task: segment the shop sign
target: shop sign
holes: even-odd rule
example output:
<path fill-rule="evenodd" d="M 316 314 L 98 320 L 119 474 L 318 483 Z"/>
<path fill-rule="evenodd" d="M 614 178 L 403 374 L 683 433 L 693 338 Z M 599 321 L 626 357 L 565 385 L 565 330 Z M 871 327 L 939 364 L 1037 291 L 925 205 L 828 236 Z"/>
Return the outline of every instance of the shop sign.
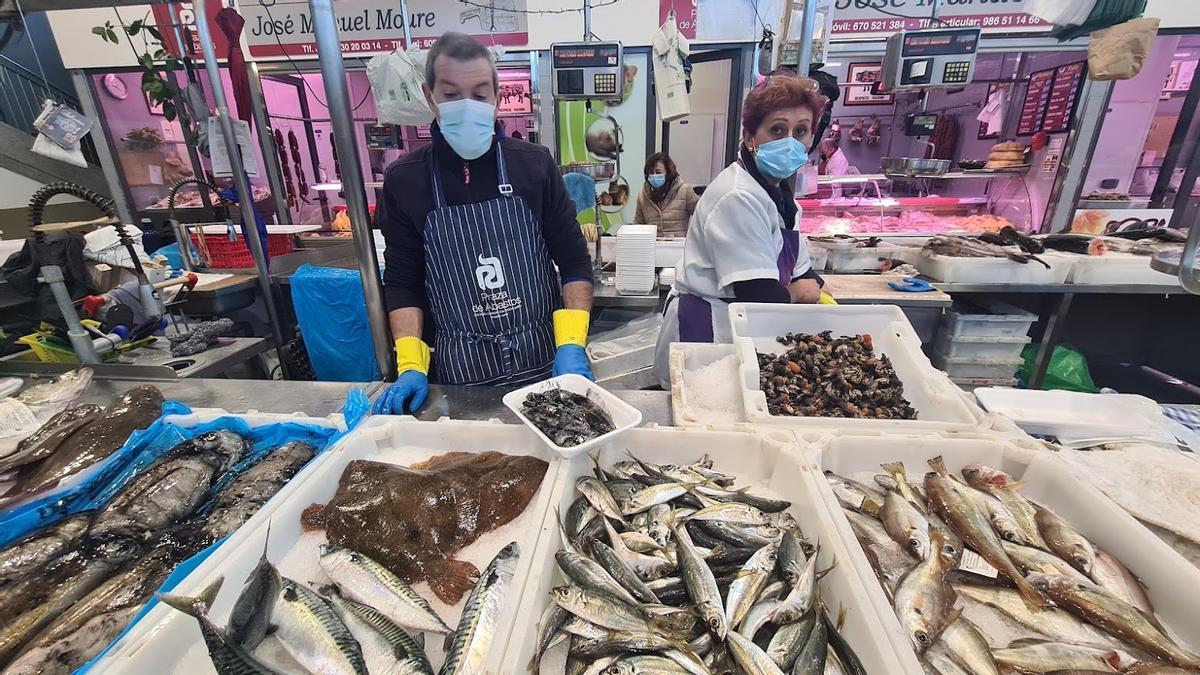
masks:
<path fill-rule="evenodd" d="M 680 33 L 689 40 L 695 40 L 697 35 L 697 0 L 659 0 L 659 26 L 667 23 L 671 11 L 675 12 L 676 25 Z"/>
<path fill-rule="evenodd" d="M 955 27 L 979 27 L 986 32 L 1020 32 L 1049 30 L 1050 24 L 1022 11 L 1028 0 L 940 0 L 939 22 L 932 22 L 930 17 L 937 0 L 832 0 L 833 22 L 832 34 L 835 38 L 885 37 L 900 31 L 942 26 Z"/>
<path fill-rule="evenodd" d="M 485 3 L 444 0 L 408 0 L 409 22 L 413 41 L 419 48 L 428 48 L 444 33 L 454 31 L 472 35 L 485 45 L 520 46 L 528 44 L 527 0 L 489 0 Z M 252 57 L 313 56 L 317 54 L 312 17 L 308 0 L 260 0 L 240 3 L 240 10 L 246 20 L 243 41 Z M 337 26 L 342 52 L 347 55 L 385 53 L 404 47 L 403 28 L 404 17 L 399 5 L 393 0 L 340 0 L 334 3 L 337 15 Z"/>
<path fill-rule="evenodd" d="M 198 60 L 202 59 L 200 42 L 195 26 L 195 12 L 191 3 L 177 3 L 176 9 L 182 29 L 181 32 L 190 38 L 191 42 L 189 55 Z M 171 17 L 165 4 L 156 4 L 151 7 L 155 24 L 159 29 L 168 52 L 176 56 L 182 56 L 175 38 L 174 32 L 171 28 Z M 219 59 L 224 59 L 228 51 L 228 44 L 224 34 L 216 26 L 212 19 L 222 10 L 223 2 L 210 2 L 206 6 L 215 52 Z"/>

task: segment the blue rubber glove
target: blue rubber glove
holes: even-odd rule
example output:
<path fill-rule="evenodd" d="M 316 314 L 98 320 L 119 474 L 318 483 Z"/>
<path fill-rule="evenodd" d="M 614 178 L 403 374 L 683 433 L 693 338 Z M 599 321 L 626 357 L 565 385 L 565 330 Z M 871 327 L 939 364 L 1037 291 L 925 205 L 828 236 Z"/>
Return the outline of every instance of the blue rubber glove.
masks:
<path fill-rule="evenodd" d="M 427 376 L 416 370 L 411 370 L 400 374 L 396 381 L 392 384 L 376 400 L 372 409 L 373 414 L 393 414 L 397 415 L 416 412 L 423 404 L 428 394 L 429 384 Z"/>
<path fill-rule="evenodd" d="M 553 376 L 569 374 L 577 374 L 594 381 L 594 377 L 591 371 L 584 347 L 573 344 L 566 344 L 557 348 L 553 368 Z"/>

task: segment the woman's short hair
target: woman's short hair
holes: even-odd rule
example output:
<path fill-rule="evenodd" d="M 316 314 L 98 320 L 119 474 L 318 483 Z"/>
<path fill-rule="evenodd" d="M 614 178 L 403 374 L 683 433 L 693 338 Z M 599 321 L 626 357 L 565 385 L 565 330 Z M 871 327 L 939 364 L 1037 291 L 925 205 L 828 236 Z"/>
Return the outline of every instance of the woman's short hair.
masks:
<path fill-rule="evenodd" d="M 775 111 L 792 108 L 803 107 L 812 110 L 814 126 L 819 120 L 827 103 L 827 99 L 819 93 L 818 85 L 814 80 L 796 75 L 773 74 L 750 91 L 744 103 L 742 113 L 742 126 L 744 131 L 751 135 L 755 134 L 764 120 Z"/>

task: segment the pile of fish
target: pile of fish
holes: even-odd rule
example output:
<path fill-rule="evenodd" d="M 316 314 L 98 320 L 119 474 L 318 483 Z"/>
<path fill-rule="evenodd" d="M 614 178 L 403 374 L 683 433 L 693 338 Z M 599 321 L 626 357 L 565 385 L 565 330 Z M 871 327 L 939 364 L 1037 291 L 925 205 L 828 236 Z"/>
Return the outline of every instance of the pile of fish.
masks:
<path fill-rule="evenodd" d="M 139 386 L 129 390 L 105 409 L 90 404 L 67 408 L 49 417 L 34 431 L 15 443 L 0 446 L 0 481 L 7 482 L 7 489 L 0 494 L 0 509 L 35 496 L 56 486 L 64 479 L 74 475 L 106 459 L 124 445 L 133 431 L 146 428 L 160 416 L 163 397 L 157 387 Z M 28 389 L 16 398 L 35 408 L 41 400 L 73 400 L 91 379 L 91 371 L 86 369 L 61 376 L 57 381 Z"/>
<path fill-rule="evenodd" d="M 69 673 L 96 655 L 123 630 L 175 566 L 239 527 L 316 453 L 312 446 L 294 441 L 271 450 L 255 467 L 238 471 L 251 446 L 245 438 L 228 430 L 204 433 L 173 447 L 122 488 L 101 510 L 76 514 L 34 532 L 0 550 L 0 665 L 5 673 Z"/>
<path fill-rule="evenodd" d="M 929 239 L 923 247 L 925 251 L 935 254 L 952 257 L 995 258 L 1005 258 L 1023 264 L 1027 264 L 1031 261 L 1036 261 L 1049 269 L 1050 265 L 1032 253 L 1028 253 L 1017 248 L 1004 245 L 999 245 L 967 237 L 950 235 L 939 235 Z"/>
<path fill-rule="evenodd" d="M 472 675 L 483 671 L 520 553 L 515 541 L 502 549 L 486 568 L 469 595 L 456 630 L 452 630 L 412 587 L 365 554 L 332 545 L 323 548 L 319 566 L 333 583 L 318 590 L 281 575 L 264 554 L 239 595 L 225 627 L 218 626 L 207 613 L 222 584 L 220 577 L 197 597 L 159 596 L 169 605 L 196 618 L 212 663 L 219 675 L 282 673 L 431 675 L 434 671 L 424 648 L 423 633 L 445 634 L 446 660 L 438 672 L 442 675 Z"/>
<path fill-rule="evenodd" d="M 588 397 L 560 388 L 556 388 L 541 392 L 531 392 L 522 403 L 522 414 L 558 446 L 571 448 L 613 431 L 615 427 L 611 415 L 602 407 Z"/>
<path fill-rule="evenodd" d="M 454 559 L 453 555 L 485 534 L 513 520 L 524 511 L 537 492 L 548 468 L 548 462 L 532 456 L 512 456 L 497 452 L 468 453 L 453 451 L 407 467 L 367 460 L 353 460 L 346 466 L 333 499 L 327 504 L 307 508 L 301 522 L 307 530 L 324 529 L 329 542 L 368 555 L 410 585 L 426 580 L 436 596 L 448 605 L 455 605 L 475 584 L 480 572 L 469 562 Z"/>
<path fill-rule="evenodd" d="M 896 617 L 928 671 L 942 675 L 1063 672 L 1163 674 L 1200 670 L 1200 658 L 1176 643 L 1161 626 L 1138 579 L 1119 560 L 1091 543 L 1052 511 L 1027 499 L 1009 475 L 978 463 L 964 466 L 961 480 L 949 472 L 940 456 L 927 462 L 931 468 L 920 485 L 909 483 L 903 464 L 883 464 L 886 475 L 876 476 L 877 487 L 827 472 L 827 478 L 896 613 Z"/>
<path fill-rule="evenodd" d="M 715 471 L 708 457 L 689 465 L 658 465 L 639 460 L 617 462 L 607 471 L 596 464 L 593 475 L 582 475 L 575 484 L 580 495 L 569 508 L 563 522 L 563 546 L 555 558 L 569 583 L 555 588 L 537 629 L 536 649 L 528 670 L 538 673 L 547 654 L 560 642 L 567 642 L 566 673 L 640 673 L 803 673 L 864 673 L 863 667 L 827 614 L 816 582 L 829 570 L 817 571 L 817 549 L 805 540 L 795 520 L 785 512 L 791 502 L 757 496 L 733 488 L 734 477 Z"/>
<path fill-rule="evenodd" d="M 829 330 L 818 334 L 789 334 L 777 340 L 788 349 L 779 354 L 758 354 L 760 373 L 760 387 L 765 394 L 770 414 L 780 416 L 806 416 L 889 419 L 916 419 L 917 414 L 903 394 L 903 386 L 886 354 L 875 357 L 871 335 L 834 338 Z"/>

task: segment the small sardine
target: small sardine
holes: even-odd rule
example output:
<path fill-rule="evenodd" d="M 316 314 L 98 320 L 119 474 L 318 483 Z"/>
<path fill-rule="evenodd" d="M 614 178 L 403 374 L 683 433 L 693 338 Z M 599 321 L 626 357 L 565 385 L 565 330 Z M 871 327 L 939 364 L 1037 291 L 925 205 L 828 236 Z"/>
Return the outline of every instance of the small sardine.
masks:
<path fill-rule="evenodd" d="M 939 640 L 932 645 L 922 656 L 928 674 L 930 667 L 934 671 L 933 675 L 973 675 L 956 662 L 943 642 Z"/>
<path fill-rule="evenodd" d="M 602 670 L 605 675 L 688 675 L 690 671 L 674 661 L 664 656 L 648 654 L 628 656 Z"/>
<path fill-rule="evenodd" d="M 571 613 L 555 603 L 551 603 L 546 608 L 538 624 L 538 629 L 535 644 L 535 652 L 527 667 L 528 671 L 537 675 L 540 671 L 540 666 L 543 656 L 562 629 L 567 620 L 572 617 Z"/>
<path fill-rule="evenodd" d="M 615 499 L 603 482 L 592 476 L 585 475 L 580 477 L 576 483 L 577 490 L 584 495 L 593 508 L 603 515 L 628 526 L 626 521 Z"/>
<path fill-rule="evenodd" d="M 638 553 L 629 549 L 607 519 L 602 519 L 610 540 L 613 551 L 624 561 L 629 568 L 633 569 L 642 580 L 650 580 L 658 578 L 670 572 L 673 566 L 669 560 L 657 556 Z M 611 574 L 614 570 L 609 570 Z"/>
<path fill-rule="evenodd" d="M 661 547 L 665 547 L 669 541 L 672 511 L 670 504 L 658 504 L 651 507 L 648 511 L 648 523 L 647 534 Z"/>
<path fill-rule="evenodd" d="M 674 482 L 645 487 L 633 494 L 629 500 L 623 503 L 622 511 L 624 515 L 628 516 L 645 511 L 654 506 L 667 503 L 686 493 L 690 489 L 696 487 L 697 483 Z"/>
<path fill-rule="evenodd" d="M 439 671 L 439 675 L 467 675 L 485 672 L 484 665 L 496 633 L 504 605 L 520 554 L 517 542 L 511 542 L 498 553 L 483 572 L 467 599 L 456 631 L 446 639 L 448 646 L 446 660 Z"/>
<path fill-rule="evenodd" d="M 620 554 L 602 542 L 594 542 L 592 546 L 592 552 L 602 569 L 626 591 L 626 595 L 631 595 L 641 602 L 658 602 L 658 598 L 646 584 L 637 570 L 632 567 Z"/>
<path fill-rule="evenodd" d="M 258 661 L 244 649 L 226 638 L 223 631 L 208 618 L 208 611 L 223 582 L 223 578 L 219 578 L 195 597 L 188 597 L 165 594 L 157 594 L 158 598 L 170 607 L 196 618 L 200 626 L 202 635 L 214 667 L 219 675 L 275 675 L 275 672 Z"/>
<path fill-rule="evenodd" d="M 325 545 L 319 561 L 322 569 L 344 594 L 351 599 L 374 607 L 397 624 L 417 630 L 445 634 L 452 631 L 426 601 L 405 582 L 374 560 L 360 553 L 332 545 Z"/>
<path fill-rule="evenodd" d="M 581 586 L 600 592 L 607 593 L 631 605 L 637 605 L 638 600 L 600 564 L 581 554 L 566 550 L 560 550 L 555 555 L 556 562 L 566 575 L 573 581 Z M 658 602 L 651 591 L 649 597 L 655 600 L 642 600 Z"/>
<path fill-rule="evenodd" d="M 829 651 L 827 626 L 824 621 L 818 619 L 814 611 L 813 616 L 814 625 L 805 640 L 790 672 L 794 675 L 819 675 L 825 672 L 827 657 Z"/>
<path fill-rule="evenodd" d="M 564 526 L 567 532 L 570 537 L 575 537 L 579 535 L 585 525 L 598 513 L 585 496 L 580 496 L 572 502 L 571 506 L 567 510 Z"/>
<path fill-rule="evenodd" d="M 761 526 L 770 524 L 771 520 L 768 515 L 756 508 L 742 502 L 720 502 L 706 506 L 688 517 L 688 521 L 712 521 L 740 525 L 754 525 Z"/>
<path fill-rule="evenodd" d="M 730 585 L 726 598 L 726 617 L 728 626 L 737 626 L 749 611 L 757 599 L 759 594 L 768 581 L 770 576 L 776 565 L 776 561 L 780 547 L 775 545 L 769 545 L 763 547 L 753 554 Z M 785 540 L 789 537 L 785 532 Z"/>
<path fill-rule="evenodd" d="M 779 528 L 769 525 L 742 525 L 728 522 L 716 521 L 695 521 L 702 532 L 720 541 L 726 542 L 740 548 L 752 547 L 756 548 L 780 541 L 783 533 Z"/>
<path fill-rule="evenodd" d="M 635 552 L 641 553 L 650 554 L 656 551 L 661 551 L 665 548 L 659 545 L 655 540 L 646 533 L 635 530 L 630 530 L 619 534 L 626 547 Z M 637 515 L 644 515 L 644 513 Z"/>
<path fill-rule="evenodd" d="M 711 632 L 720 640 L 724 640 L 729 627 L 722 602 L 721 594 L 712 572 L 694 545 L 685 528 L 678 525 L 673 532 L 678 546 L 678 564 L 690 597 L 696 606 L 696 610 L 704 621 Z"/>
<path fill-rule="evenodd" d="M 807 560 L 805 549 L 806 543 L 803 538 L 799 528 L 789 528 L 784 530 L 778 549 L 778 564 L 780 576 L 789 586 L 794 586 L 797 582 Z"/>
<path fill-rule="evenodd" d="M 812 608 L 816 592 L 816 570 L 819 547 L 806 562 L 795 584 L 770 615 L 770 621 L 778 626 L 797 621 Z"/>
<path fill-rule="evenodd" d="M 817 612 L 810 612 L 799 621 L 780 626 L 771 638 L 765 652 L 783 672 L 792 672 L 793 667 L 809 643 L 814 630 L 825 630 L 823 625 L 818 629 Z M 819 651 L 822 659 L 827 648 L 823 643 Z M 802 666 L 799 672 L 806 672 Z M 823 662 L 819 668 L 823 669 Z"/>
<path fill-rule="evenodd" d="M 1090 575 L 1095 558 L 1095 553 L 1091 543 L 1055 514 L 1045 508 L 1038 508 L 1036 516 L 1036 521 L 1043 538 L 1052 552 L 1067 561 L 1083 574 Z"/>
<path fill-rule="evenodd" d="M 1200 668 L 1200 657 L 1181 648 L 1162 632 L 1135 607 L 1117 597 L 1095 584 L 1075 582 L 1063 576 L 1034 573 L 1027 578 L 1037 588 L 1048 595 L 1059 606 L 1076 615 L 1125 639 L 1158 657 L 1187 668 Z"/>
<path fill-rule="evenodd" d="M 781 671 L 765 652 L 750 639 L 735 631 L 729 631 L 726 644 L 733 656 L 734 660 L 747 675 L 784 675 Z"/>
<path fill-rule="evenodd" d="M 880 519 L 886 532 L 909 553 L 922 560 L 930 554 L 929 523 L 923 513 L 897 491 L 889 491 L 885 497 Z"/>
<path fill-rule="evenodd" d="M 578 617 L 599 626 L 618 631 L 643 632 L 649 629 L 648 620 L 643 611 L 626 604 L 606 594 L 599 593 L 576 586 L 560 586 L 552 590 L 552 597 L 557 604 Z"/>

